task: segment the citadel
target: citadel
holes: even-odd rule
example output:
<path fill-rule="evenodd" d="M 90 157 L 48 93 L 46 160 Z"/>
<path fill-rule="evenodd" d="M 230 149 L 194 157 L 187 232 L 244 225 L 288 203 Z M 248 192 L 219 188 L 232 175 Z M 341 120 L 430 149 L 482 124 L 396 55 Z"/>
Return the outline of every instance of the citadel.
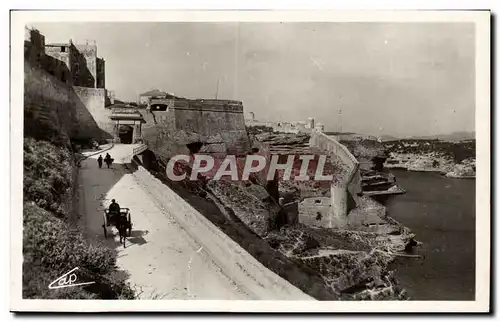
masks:
<path fill-rule="evenodd" d="M 243 101 L 205 98 L 185 98 L 156 89 L 140 94 L 136 103 L 125 103 L 118 100 L 106 84 L 105 60 L 97 55 L 98 48 L 94 42 L 45 43 L 45 38 L 38 30 L 25 28 L 24 117 L 26 137 L 43 138 L 59 145 L 70 143 L 72 149 L 93 140 L 120 156 L 116 173 L 124 177 L 135 176 L 128 183 L 155 201 L 136 201 L 143 206 L 134 208 L 134 227 L 151 225 L 148 220 L 165 220 L 163 214 L 156 205 L 161 204 L 189 234 L 217 263 L 242 284 L 246 284 L 255 298 L 273 298 L 276 294 L 304 296 L 301 292 L 320 299 L 358 298 L 367 299 L 404 297 L 386 271 L 391 252 L 399 252 L 415 244 L 414 235 L 407 229 L 386 215 L 384 206 L 370 198 L 376 194 L 394 194 L 395 181 L 377 171 L 385 157 L 377 153 L 358 160 L 338 135 L 327 135 L 324 126 L 311 117 L 306 121 L 290 122 L 286 121 L 266 122 L 256 120 L 254 113 L 245 113 Z M 81 176 L 81 186 L 91 198 L 92 212 L 109 191 L 116 192 L 121 181 L 114 182 L 108 187 L 100 188 L 99 176 Z M 234 177 L 235 172 L 238 180 L 221 181 L 213 179 L 223 174 Z M 127 186 L 122 189 L 125 203 L 134 197 Z M 80 171 L 94 171 L 90 156 Z M 90 232 L 95 235 L 94 225 L 101 229 L 86 213 Z M 137 244 L 145 248 L 166 243 L 161 237 L 151 246 L 146 242 Z M 135 271 L 131 274 L 147 284 L 148 278 Z M 379 190 L 366 190 L 367 185 L 384 187 Z M 366 287 L 366 279 L 377 281 Z M 370 251 L 374 246 L 383 253 Z M 228 251 L 233 262 L 227 263 Z M 279 290 L 270 285 L 284 285 Z M 291 176 L 304 179 L 287 180 Z M 169 223 L 163 229 L 173 229 Z M 129 256 L 144 256 L 142 252 Z M 351 291 L 358 286 L 363 291 Z M 135 212 L 146 212 L 136 217 Z M 361 273 L 359 267 L 368 267 Z M 133 238 L 159 238 L 151 236 Z"/>

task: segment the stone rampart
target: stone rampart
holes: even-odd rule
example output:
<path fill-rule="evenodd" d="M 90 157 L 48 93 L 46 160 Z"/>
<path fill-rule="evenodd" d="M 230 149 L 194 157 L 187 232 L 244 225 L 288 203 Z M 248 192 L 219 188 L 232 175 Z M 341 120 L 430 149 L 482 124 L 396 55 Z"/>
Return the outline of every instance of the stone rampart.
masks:
<path fill-rule="evenodd" d="M 362 191 L 361 184 L 361 177 L 359 163 L 357 160 L 344 145 L 339 142 L 333 137 L 327 135 L 319 131 L 312 131 L 310 139 L 310 146 L 327 152 L 336 156 L 344 165 L 348 169 L 347 176 L 336 182 L 331 184 L 331 192 L 332 218 L 328 221 L 330 226 L 334 226 L 340 228 L 347 223 L 347 215 L 349 211 L 349 202 L 353 200 L 356 206 L 359 201 L 359 195 Z"/>
<path fill-rule="evenodd" d="M 312 131 L 310 139 L 310 146 L 335 154 L 349 169 L 349 174 L 347 179 L 343 182 L 346 186 L 353 180 L 356 175 L 356 173 L 359 169 L 359 164 L 357 160 L 350 152 L 347 147 L 342 144 L 333 137 L 327 135 L 321 132 L 317 131 Z"/>
<path fill-rule="evenodd" d="M 181 153 L 185 154 L 190 152 L 188 145 L 201 143 L 201 152 L 208 153 L 226 153 L 231 154 L 246 153 L 251 148 L 245 128 L 242 102 L 237 101 L 221 100 L 154 99 L 150 101 L 151 110 L 140 111 L 147 123 L 143 125 L 143 136 L 151 150 L 166 157 Z M 156 106 L 164 106 L 161 110 L 155 109 Z"/>
<path fill-rule="evenodd" d="M 73 90 L 77 97 L 79 102 L 83 103 L 87 110 L 91 115 L 98 127 L 110 135 L 113 135 L 113 128 L 114 124 L 111 122 L 110 117 L 112 113 L 111 109 L 105 108 L 106 90 L 101 88 L 89 88 L 85 87 L 73 86 Z M 79 119 L 85 120 L 80 115 Z"/>
<path fill-rule="evenodd" d="M 113 137 L 104 130 L 106 125 L 104 121 L 106 112 L 104 106 L 104 90 L 93 89 L 81 90 L 62 82 L 55 77 L 25 61 L 24 69 L 24 111 L 25 121 L 24 125 L 25 135 L 39 137 L 51 137 L 55 138 L 60 135 L 62 140 L 69 138 L 80 139 L 87 139 L 94 138 L 105 139 Z"/>

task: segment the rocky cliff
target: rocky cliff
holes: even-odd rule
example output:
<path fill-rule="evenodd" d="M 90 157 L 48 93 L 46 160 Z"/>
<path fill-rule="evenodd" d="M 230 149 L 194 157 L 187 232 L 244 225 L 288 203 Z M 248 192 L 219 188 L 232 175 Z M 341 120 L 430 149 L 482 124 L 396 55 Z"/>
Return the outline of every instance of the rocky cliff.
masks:
<path fill-rule="evenodd" d="M 449 177 L 458 178 L 470 178 L 475 177 L 475 140 L 456 142 L 449 142 L 437 140 L 399 140 L 384 142 L 384 145 L 389 156 L 384 165 L 387 168 L 399 168 L 411 171 L 423 171 L 438 172 Z"/>
<path fill-rule="evenodd" d="M 384 299 L 405 299 L 405 293 L 394 278 L 388 267 L 395 255 L 413 244 L 414 235 L 408 230 L 386 216 L 384 207 L 367 197 L 361 198 L 359 206 L 349 214 L 349 231 L 307 226 L 299 223 L 297 217 L 298 203 L 307 196 L 330 195 L 330 185 L 309 185 L 305 182 L 277 180 L 275 189 L 266 185 L 266 181 L 256 176 L 246 181 L 233 182 L 229 181 L 212 181 L 209 176 L 195 182 L 190 181 L 176 182 L 169 181 L 162 169 L 158 171 L 149 169 L 166 184 L 172 187 L 181 196 L 266 266 L 308 294 L 320 300 L 357 299 L 379 300 Z M 290 155 L 314 153 L 308 147 L 309 135 L 302 135 L 264 132 L 249 136 L 253 149 L 247 152 L 258 153 L 267 156 L 271 153 Z M 345 170 L 339 165 L 332 163 L 332 173 Z M 186 162 L 181 170 L 190 173 L 190 165 Z M 198 153 L 208 153 L 198 149 Z M 144 155 L 137 158 L 146 159 Z"/>

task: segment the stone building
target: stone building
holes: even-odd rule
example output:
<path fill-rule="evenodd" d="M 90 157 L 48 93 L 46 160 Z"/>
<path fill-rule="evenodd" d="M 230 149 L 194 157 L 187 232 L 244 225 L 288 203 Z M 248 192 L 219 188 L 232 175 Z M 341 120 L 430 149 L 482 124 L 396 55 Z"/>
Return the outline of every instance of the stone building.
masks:
<path fill-rule="evenodd" d="M 324 132 L 325 127 L 324 126 L 322 123 L 316 123 L 315 128 L 316 131 Z"/>
<path fill-rule="evenodd" d="M 61 43 L 61 44 L 54 43 L 52 44 L 45 44 L 45 58 L 43 68 L 45 70 L 50 74 L 54 76 L 61 81 L 66 83 L 70 85 L 74 84 L 73 76 L 71 70 L 72 65 L 71 48 L 70 44 Z"/>
<path fill-rule="evenodd" d="M 306 127 L 310 129 L 314 129 L 315 127 L 315 119 L 313 117 L 309 117 L 308 119 L 308 123 L 307 123 Z"/>
<path fill-rule="evenodd" d="M 59 80 L 66 84 L 73 85 L 70 60 L 70 49 L 68 44 L 45 44 L 45 38 L 38 30 L 34 29 L 25 28 L 25 34 L 24 49 L 25 59 L 29 62 L 31 66 L 39 68 L 45 71 Z"/>
<path fill-rule="evenodd" d="M 104 59 L 97 57 L 97 47 L 95 43 L 75 44 L 71 40 L 67 43 L 53 43 L 47 44 L 43 35 L 36 29 L 25 27 L 24 51 L 25 65 L 25 110 L 35 110 L 40 113 L 60 113 L 55 111 L 71 111 L 78 124 L 73 124 L 72 127 L 79 130 L 78 138 L 110 140 L 114 137 L 114 120 L 110 119 L 111 113 L 110 107 L 111 103 L 109 94 L 105 87 L 105 66 Z M 24 117 L 31 118 L 30 114 Z"/>
<path fill-rule="evenodd" d="M 303 224 L 311 226 L 328 227 L 330 221 L 333 216 L 329 215 L 332 213 L 331 197 L 315 196 L 317 197 L 304 198 L 298 205 L 298 221 Z"/>
<path fill-rule="evenodd" d="M 245 121 L 246 123 L 250 123 L 255 122 L 255 114 L 252 112 L 248 112 L 245 116 Z"/>
<path fill-rule="evenodd" d="M 324 126 L 319 123 L 315 125 L 314 118 L 310 117 L 307 121 L 287 121 L 267 122 L 259 121 L 255 119 L 255 115 L 253 112 L 249 112 L 249 113 L 245 115 L 245 125 L 250 126 L 263 126 L 272 128 L 273 131 L 283 133 L 296 133 L 294 134 L 303 133 L 309 133 L 314 130 L 324 131 Z"/>
<path fill-rule="evenodd" d="M 62 81 L 74 86 L 80 86 L 90 88 L 105 88 L 105 63 L 104 59 L 97 57 L 97 47 L 95 43 L 91 44 L 74 44 L 71 39 L 68 43 L 55 43 L 45 44 L 45 53 L 47 57 L 46 63 L 44 68 L 51 74 L 55 76 Z"/>
<path fill-rule="evenodd" d="M 96 57 L 96 75 L 97 79 L 96 82 L 96 87 L 99 88 L 105 88 L 105 60 L 102 58 Z"/>
<path fill-rule="evenodd" d="M 27 60 L 32 66 L 41 68 L 45 60 L 45 38 L 38 30 L 34 29 L 30 29 L 26 27 L 25 29 L 24 44 L 24 54 L 25 60 Z"/>
<path fill-rule="evenodd" d="M 61 81 L 69 85 L 90 88 L 105 88 L 105 63 L 104 59 L 97 57 L 97 47 L 95 43 L 76 44 L 71 40 L 67 43 L 45 43 L 45 38 L 38 30 L 25 27 L 24 51 L 25 58 L 31 66 L 39 68 L 44 70 Z"/>

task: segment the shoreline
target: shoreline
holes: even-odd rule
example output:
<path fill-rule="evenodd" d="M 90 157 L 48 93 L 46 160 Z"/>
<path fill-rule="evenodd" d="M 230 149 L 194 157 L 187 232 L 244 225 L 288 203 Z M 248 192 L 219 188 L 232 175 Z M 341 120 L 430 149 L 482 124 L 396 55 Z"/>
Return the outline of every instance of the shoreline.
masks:
<path fill-rule="evenodd" d="M 384 165 L 384 169 L 388 169 L 389 170 L 393 169 L 411 172 L 422 173 L 437 173 L 446 178 L 453 179 L 476 179 L 476 176 L 467 176 L 449 175 L 448 172 L 436 169 L 410 169 L 407 167 L 402 166 L 398 166 Z"/>
<path fill-rule="evenodd" d="M 429 175 L 420 175 L 412 171 L 395 173 L 401 184 L 409 188 L 411 195 L 395 198 L 386 204 L 389 217 L 394 218 L 402 224 L 410 228 L 418 240 L 422 242 L 421 247 L 415 247 L 410 254 L 418 255 L 422 257 L 413 263 L 406 262 L 404 258 L 396 259 L 389 268 L 396 271 L 396 277 L 403 287 L 408 291 L 409 299 L 414 301 L 431 300 L 458 300 L 465 299 L 471 296 L 467 288 L 473 286 L 475 274 L 470 271 L 475 266 L 468 260 L 474 256 L 474 237 L 470 237 L 470 233 L 474 220 L 474 209 L 463 205 L 468 203 L 472 195 L 461 189 L 469 187 L 474 191 L 474 182 L 465 180 L 447 180 L 445 176 Z M 454 270 L 452 275 L 448 275 L 448 269 L 453 268 L 453 264 L 448 263 L 444 256 L 452 262 L 461 263 L 464 271 Z M 450 227 L 450 223 L 456 220 L 460 220 L 459 226 Z M 431 285 L 436 285 L 436 294 L 428 290 Z M 459 286 L 463 277 L 467 281 L 465 287 Z M 447 203 L 438 202 L 446 197 Z M 443 216 L 436 216 L 436 214 L 447 214 Z M 447 185 L 451 189 L 444 189 Z M 419 203 L 414 202 L 419 199 Z"/>
<path fill-rule="evenodd" d="M 259 235 L 244 222 L 246 217 L 254 212 L 247 213 L 248 207 L 242 206 L 241 200 L 253 200 L 251 191 L 239 189 L 235 190 L 233 186 L 225 184 L 207 183 L 205 197 L 188 187 L 182 188 L 180 184 L 173 183 L 160 173 L 150 169 L 144 170 L 172 189 L 192 206 L 199 210 L 201 215 L 268 269 L 317 300 L 393 299 L 404 300 L 406 292 L 394 278 L 388 266 L 398 257 L 405 257 L 407 247 L 419 244 L 411 230 L 394 219 L 381 216 L 378 220 L 370 219 L 382 226 L 379 231 L 372 231 L 367 227 L 362 226 L 343 229 L 334 229 L 304 225 L 299 223 L 282 225 Z M 373 209 L 368 207 L 359 215 L 366 219 L 370 216 L 365 212 Z M 254 208 L 258 210 L 264 201 L 255 201 Z M 364 283 L 368 279 L 373 279 L 373 285 Z M 380 205 L 373 198 L 365 197 Z M 395 234 L 389 234 L 384 231 L 389 230 Z"/>

